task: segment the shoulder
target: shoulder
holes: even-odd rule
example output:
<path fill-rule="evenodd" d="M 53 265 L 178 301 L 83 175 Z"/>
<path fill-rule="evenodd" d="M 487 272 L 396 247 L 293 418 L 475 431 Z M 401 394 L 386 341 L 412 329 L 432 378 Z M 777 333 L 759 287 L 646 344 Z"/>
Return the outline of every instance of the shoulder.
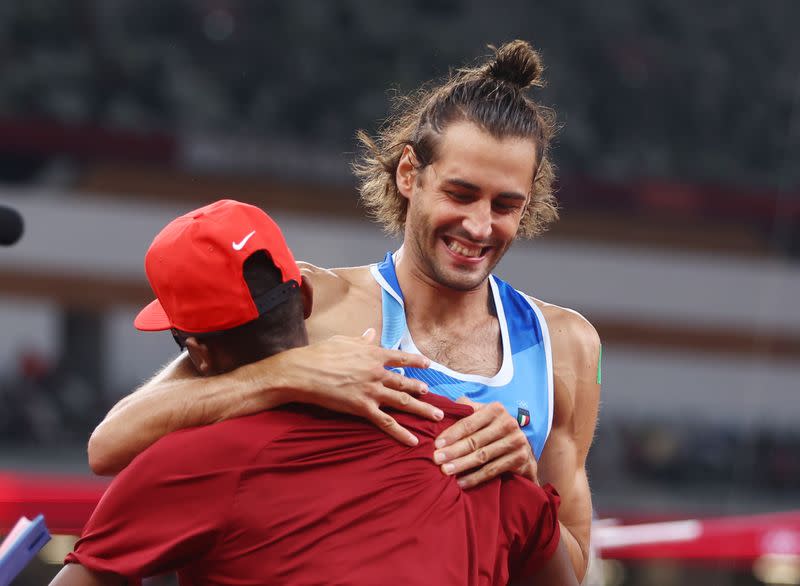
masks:
<path fill-rule="evenodd" d="M 548 334 L 552 353 L 554 369 L 558 372 L 559 366 L 572 368 L 591 368 L 597 366 L 601 345 L 600 338 L 596 329 L 585 317 L 575 310 L 544 301 L 533 297 L 505 283 L 506 287 L 535 307 L 544 319 Z"/>
<path fill-rule="evenodd" d="M 336 334 L 359 335 L 368 327 L 376 326 L 373 318 L 380 305 L 379 287 L 372 276 L 369 266 L 323 269 L 307 263 L 298 263 L 303 277 L 311 284 L 313 291 L 313 309 L 307 325 L 312 341 Z"/>
<path fill-rule="evenodd" d="M 357 291 L 374 282 L 371 275 L 369 266 L 345 267 L 328 269 L 319 267 L 306 262 L 298 262 L 302 277 L 309 280 L 315 291 L 315 295 L 320 294 L 324 297 L 334 297 L 343 295 L 353 291 Z"/>
<path fill-rule="evenodd" d="M 594 326 L 585 317 L 575 310 L 549 303 L 526 295 L 528 299 L 538 307 L 544 316 L 550 336 L 554 359 L 577 359 L 582 361 L 588 359 L 596 361 L 601 344 L 599 335 Z M 560 356 L 555 356 L 557 351 Z"/>

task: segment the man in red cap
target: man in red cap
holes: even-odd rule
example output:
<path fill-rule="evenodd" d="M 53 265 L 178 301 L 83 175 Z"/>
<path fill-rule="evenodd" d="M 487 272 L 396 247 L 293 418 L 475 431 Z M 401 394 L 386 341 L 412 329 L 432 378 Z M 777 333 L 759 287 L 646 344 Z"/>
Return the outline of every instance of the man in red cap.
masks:
<path fill-rule="evenodd" d="M 416 447 L 404 446 L 361 419 L 314 408 L 288 407 L 169 434 L 144 451 L 116 478 L 101 501 L 54 584 L 113 584 L 177 570 L 181 584 L 229 583 L 452 584 L 503 584 L 520 578 L 550 584 L 576 584 L 557 521 L 558 496 L 550 486 L 541 487 L 522 477 L 508 474 L 464 492 L 453 476 L 444 476 L 432 461 L 433 441 L 442 430 L 471 413 L 473 408 L 433 396 L 425 399 L 444 413 L 438 423 L 399 412 L 396 416 L 421 439 Z M 309 315 L 313 298 L 276 224 L 259 208 L 225 199 L 185 215 L 170 223 L 155 239 L 146 256 L 146 270 L 157 299 L 140 312 L 134 323 L 142 330 L 170 330 L 202 376 L 218 374 L 308 343 L 303 319 Z"/>

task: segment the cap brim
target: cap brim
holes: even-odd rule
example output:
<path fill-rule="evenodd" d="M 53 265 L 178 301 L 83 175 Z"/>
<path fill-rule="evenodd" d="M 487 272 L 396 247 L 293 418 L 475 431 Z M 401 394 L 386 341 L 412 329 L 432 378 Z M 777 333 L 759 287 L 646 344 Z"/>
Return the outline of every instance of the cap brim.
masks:
<path fill-rule="evenodd" d="M 169 329 L 172 327 L 169 319 L 159 301 L 156 299 L 141 310 L 134 320 L 134 326 L 141 331 L 160 331 Z"/>

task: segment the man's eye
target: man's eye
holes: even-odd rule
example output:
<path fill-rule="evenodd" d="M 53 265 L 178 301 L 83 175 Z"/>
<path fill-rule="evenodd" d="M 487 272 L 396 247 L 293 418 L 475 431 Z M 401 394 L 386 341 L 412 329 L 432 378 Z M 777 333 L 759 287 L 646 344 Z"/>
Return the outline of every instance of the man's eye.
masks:
<path fill-rule="evenodd" d="M 507 204 L 499 202 L 494 202 L 494 206 L 498 211 L 511 213 L 519 210 L 520 206 L 516 204 Z"/>
<path fill-rule="evenodd" d="M 473 196 L 466 194 L 459 193 L 450 191 L 446 191 L 447 195 L 456 201 L 465 203 L 469 202 L 473 200 Z"/>

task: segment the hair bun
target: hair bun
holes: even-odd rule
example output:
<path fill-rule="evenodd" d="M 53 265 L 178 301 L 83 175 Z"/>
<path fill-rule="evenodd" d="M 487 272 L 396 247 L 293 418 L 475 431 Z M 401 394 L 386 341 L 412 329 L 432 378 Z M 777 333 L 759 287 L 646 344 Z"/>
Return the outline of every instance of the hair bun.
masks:
<path fill-rule="evenodd" d="M 544 68 L 539 54 L 528 42 L 520 40 L 514 40 L 499 47 L 489 46 L 495 53 L 494 58 L 486 66 L 486 74 L 496 80 L 509 83 L 521 89 L 536 86 L 540 87 L 544 85 L 542 74 Z"/>

